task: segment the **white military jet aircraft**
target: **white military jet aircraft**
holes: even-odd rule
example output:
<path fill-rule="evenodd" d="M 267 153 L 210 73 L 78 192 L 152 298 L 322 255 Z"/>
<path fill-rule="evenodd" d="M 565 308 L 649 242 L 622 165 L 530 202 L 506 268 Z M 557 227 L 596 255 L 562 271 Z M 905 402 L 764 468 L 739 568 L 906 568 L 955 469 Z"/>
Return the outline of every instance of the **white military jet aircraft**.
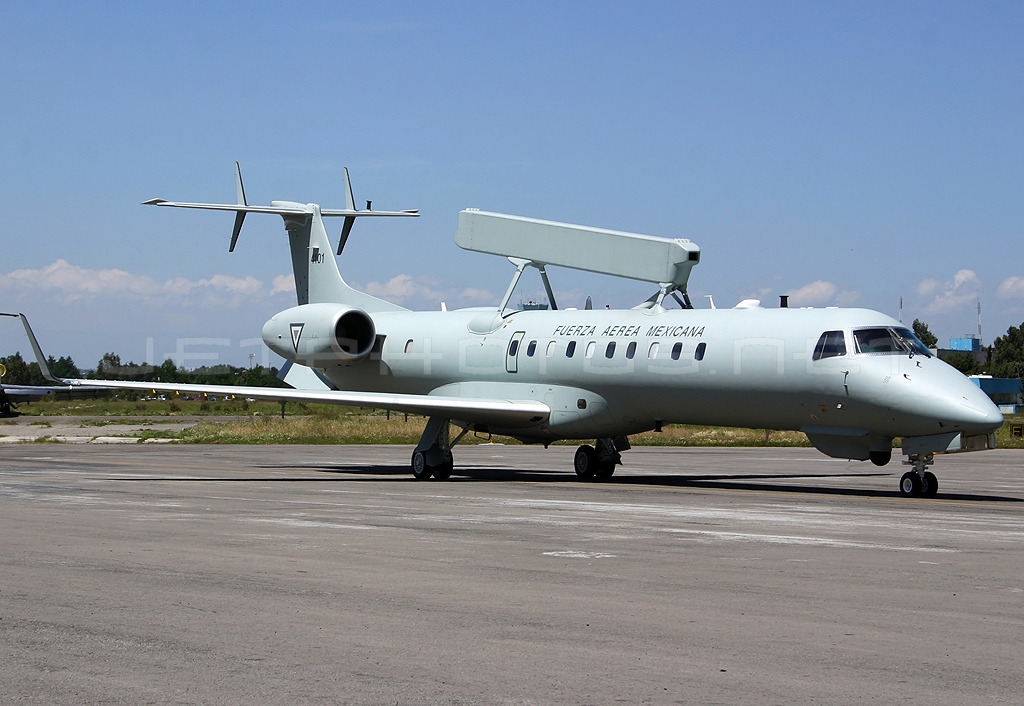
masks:
<path fill-rule="evenodd" d="M 889 463 L 894 439 L 900 437 L 910 470 L 900 480 L 904 496 L 934 496 L 939 485 L 930 470 L 934 453 L 994 448 L 994 432 L 1004 421 L 997 407 L 966 377 L 937 358 L 903 325 L 885 314 L 863 309 L 763 308 L 753 299 L 729 309 L 693 309 L 686 294 L 687 277 L 699 258 L 699 247 L 688 242 L 468 210 L 460 213 L 456 243 L 467 249 L 507 256 L 518 269 L 499 307 L 413 312 L 351 288 L 341 276 L 322 218 L 345 217 L 339 255 L 357 216 L 418 216 L 416 211 L 382 212 L 356 209 L 346 169 L 346 209 L 326 210 L 317 205 L 275 201 L 265 207 L 247 205 L 236 163 L 238 204 L 179 203 L 153 199 L 150 205 L 235 211 L 232 250 L 247 212 L 282 215 L 290 244 L 299 305 L 276 314 L 263 327 L 264 342 L 284 359 L 312 368 L 335 389 L 311 390 L 86 380 L 56 380 L 65 385 L 159 390 L 382 408 L 428 416 L 429 420 L 412 456 L 411 469 L 416 479 L 448 478 L 454 469 L 451 448 L 469 431 L 510 436 L 531 444 L 566 439 L 597 439 L 578 448 L 573 467 L 581 478 L 608 479 L 629 447 L 628 436 L 675 423 L 802 431 L 819 450 L 832 457 Z M 649 281 L 659 288 L 651 299 L 630 310 L 557 310 L 544 266 L 557 265 Z M 540 271 L 551 302 L 551 310 L 510 311 L 507 305 L 521 273 L 529 266 Z M 42 371 L 52 379 L 26 318 L 22 318 Z M 463 430 L 450 440 L 450 423 Z M 670 297 L 683 308 L 665 308 Z"/>

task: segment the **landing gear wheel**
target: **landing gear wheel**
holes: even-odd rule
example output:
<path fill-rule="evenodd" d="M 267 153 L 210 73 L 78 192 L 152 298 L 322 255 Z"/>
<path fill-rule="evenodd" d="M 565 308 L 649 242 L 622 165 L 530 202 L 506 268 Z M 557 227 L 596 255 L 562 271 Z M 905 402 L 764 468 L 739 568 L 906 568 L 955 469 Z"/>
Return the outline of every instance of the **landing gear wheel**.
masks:
<path fill-rule="evenodd" d="M 597 462 L 597 465 L 595 469 L 594 475 L 597 480 L 605 480 L 611 477 L 615 470 L 615 463 L 611 460 L 606 462 Z"/>
<path fill-rule="evenodd" d="M 921 493 L 922 497 L 935 497 L 938 489 L 938 482 L 936 476 L 929 471 L 924 474 L 924 480 Z"/>
<path fill-rule="evenodd" d="M 427 464 L 425 453 L 420 451 L 414 451 L 411 462 L 411 466 L 412 472 L 416 480 L 427 480 L 434 472 L 434 468 Z"/>
<path fill-rule="evenodd" d="M 434 468 L 433 474 L 436 479 L 441 480 L 445 480 L 449 479 L 453 470 L 453 458 L 450 453 L 445 455 L 445 460 L 438 466 Z"/>
<path fill-rule="evenodd" d="M 905 497 L 916 497 L 921 495 L 922 487 L 921 476 L 915 471 L 909 471 L 902 476 L 900 483 L 900 492 Z"/>
<path fill-rule="evenodd" d="M 592 446 L 586 445 L 581 445 L 576 451 L 574 459 L 574 469 L 577 475 L 582 478 L 590 478 L 594 476 L 598 466 L 596 450 Z"/>

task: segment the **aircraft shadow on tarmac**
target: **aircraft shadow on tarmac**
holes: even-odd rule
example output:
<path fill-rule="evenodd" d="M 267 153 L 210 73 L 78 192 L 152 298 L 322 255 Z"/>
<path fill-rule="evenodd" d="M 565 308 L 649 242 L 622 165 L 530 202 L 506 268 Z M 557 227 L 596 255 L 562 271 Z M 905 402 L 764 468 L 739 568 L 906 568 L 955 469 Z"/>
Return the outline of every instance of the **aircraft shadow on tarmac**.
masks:
<path fill-rule="evenodd" d="M 653 475 L 649 474 L 624 474 L 602 481 L 578 481 L 574 475 L 565 471 L 527 470 L 487 467 L 460 467 L 456 466 L 451 477 L 443 482 L 450 483 L 491 482 L 495 481 L 545 483 L 577 482 L 603 486 L 632 485 L 733 490 L 747 490 L 771 493 L 796 493 L 858 497 L 900 497 L 899 491 L 847 486 L 840 487 L 773 483 L 772 480 L 827 479 L 849 478 L 853 484 L 859 478 L 894 477 L 891 473 L 810 474 L 806 473 L 778 474 Z M 350 465 L 333 464 L 312 466 L 264 465 L 259 468 L 304 470 L 344 476 L 344 480 L 353 481 L 424 483 L 413 479 L 407 466 L 354 464 Z M 941 488 L 935 499 L 955 501 L 1022 503 L 1024 498 L 1001 496 L 943 492 Z"/>

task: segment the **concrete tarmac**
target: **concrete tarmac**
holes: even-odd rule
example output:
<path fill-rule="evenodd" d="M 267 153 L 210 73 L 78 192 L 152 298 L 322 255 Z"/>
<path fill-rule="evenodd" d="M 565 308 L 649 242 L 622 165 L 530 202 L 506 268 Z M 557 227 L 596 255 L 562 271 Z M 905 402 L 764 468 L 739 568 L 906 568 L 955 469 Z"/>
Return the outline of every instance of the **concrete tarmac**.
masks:
<path fill-rule="evenodd" d="M 409 447 L 84 446 L 23 444 L 0 448 L 0 702 L 59 704 L 675 704 L 1024 703 L 1024 451 L 996 451 L 938 457 L 939 497 L 930 500 L 898 497 L 899 457 L 883 468 L 828 459 L 811 449 L 633 449 L 611 482 L 581 483 L 570 473 L 573 447 L 458 446 L 452 480 L 415 482 L 407 470 Z"/>

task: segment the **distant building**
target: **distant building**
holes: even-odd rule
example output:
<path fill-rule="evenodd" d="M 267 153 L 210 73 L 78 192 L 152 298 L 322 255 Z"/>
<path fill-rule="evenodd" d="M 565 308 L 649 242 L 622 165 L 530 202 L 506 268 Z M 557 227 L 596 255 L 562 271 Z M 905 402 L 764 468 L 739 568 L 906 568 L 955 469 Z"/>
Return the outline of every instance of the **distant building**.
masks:
<path fill-rule="evenodd" d="M 978 353 L 981 349 L 981 340 L 977 337 L 973 335 L 969 335 L 959 338 L 951 338 L 949 349 L 955 351 Z"/>
<path fill-rule="evenodd" d="M 946 349 L 932 349 L 936 356 L 944 360 L 951 354 L 968 353 L 972 354 L 979 365 L 985 365 L 988 361 L 988 349 L 982 347 L 980 338 L 972 334 L 968 334 L 963 337 L 950 339 L 950 347 Z"/>
<path fill-rule="evenodd" d="M 1015 414 L 1024 404 L 1024 393 L 1022 393 L 1022 378 L 995 378 L 989 375 L 974 375 L 969 378 L 997 404 L 1003 413 Z"/>

